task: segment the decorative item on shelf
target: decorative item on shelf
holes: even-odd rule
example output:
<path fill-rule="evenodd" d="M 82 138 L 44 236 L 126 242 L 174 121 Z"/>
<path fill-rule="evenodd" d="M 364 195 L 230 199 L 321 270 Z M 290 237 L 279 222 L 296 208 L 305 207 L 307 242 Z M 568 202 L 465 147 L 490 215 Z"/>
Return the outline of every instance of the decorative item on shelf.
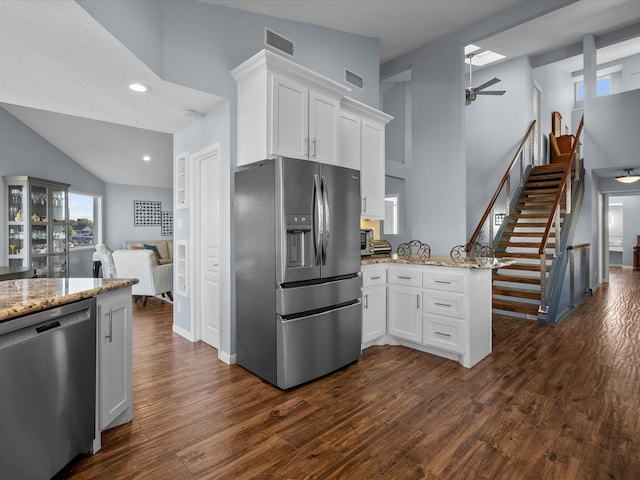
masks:
<path fill-rule="evenodd" d="M 453 261 L 459 263 L 473 262 L 483 265 L 487 265 L 494 261 L 495 251 L 488 245 L 483 245 L 476 243 L 472 249 L 471 256 L 468 255 L 465 245 L 459 245 L 455 246 L 451 249 L 450 256 Z"/>
<path fill-rule="evenodd" d="M 421 242 L 417 240 L 413 240 L 408 243 L 403 243 L 398 246 L 397 252 L 400 257 L 417 257 L 423 261 L 430 259 L 431 250 L 429 245 Z"/>
<path fill-rule="evenodd" d="M 15 215 L 15 221 L 22 221 L 23 215 L 21 210 L 19 210 Z"/>
<path fill-rule="evenodd" d="M 453 261 L 458 263 L 462 263 L 466 262 L 467 253 L 466 250 L 466 246 L 464 245 L 457 245 L 452 248 L 450 252 L 450 256 Z"/>

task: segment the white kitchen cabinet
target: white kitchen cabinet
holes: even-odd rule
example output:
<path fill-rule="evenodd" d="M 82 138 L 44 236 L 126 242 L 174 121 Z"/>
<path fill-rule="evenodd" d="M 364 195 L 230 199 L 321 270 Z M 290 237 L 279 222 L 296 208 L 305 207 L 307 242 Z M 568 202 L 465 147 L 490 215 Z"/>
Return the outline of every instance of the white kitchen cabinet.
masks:
<path fill-rule="evenodd" d="M 385 343 L 399 344 L 457 361 L 469 369 L 492 352 L 491 317 L 491 269 L 405 264 L 387 264 L 387 334 L 384 338 Z M 366 289 L 367 266 L 363 266 L 363 293 Z M 378 271 L 384 264 L 375 264 Z"/>
<path fill-rule="evenodd" d="M 363 297 L 362 301 L 363 309 L 362 340 L 363 348 L 370 346 L 386 335 L 387 305 L 386 270 L 385 266 L 362 267 L 363 287 Z"/>
<path fill-rule="evenodd" d="M 98 326 L 97 330 L 98 338 L 98 407 L 99 431 L 130 421 L 132 416 L 132 306 L 131 287 L 127 287 L 100 294 L 96 298 Z"/>
<path fill-rule="evenodd" d="M 389 267 L 388 272 L 388 302 L 388 334 L 394 337 L 418 343 L 422 342 L 422 332 L 423 328 L 422 319 L 422 273 L 418 268 L 406 267 Z"/>
<path fill-rule="evenodd" d="M 357 167 L 361 170 L 361 217 L 371 219 L 384 219 L 385 193 L 385 126 L 393 117 L 345 96 L 341 102 L 341 106 L 339 126 L 339 149 L 338 164 L 352 168 Z"/>
<path fill-rule="evenodd" d="M 237 166 L 243 166 L 277 156 L 305 159 L 334 164 L 338 163 L 338 121 L 340 110 L 340 100 L 350 89 L 270 51 L 263 50 L 230 72 L 238 85 Z"/>

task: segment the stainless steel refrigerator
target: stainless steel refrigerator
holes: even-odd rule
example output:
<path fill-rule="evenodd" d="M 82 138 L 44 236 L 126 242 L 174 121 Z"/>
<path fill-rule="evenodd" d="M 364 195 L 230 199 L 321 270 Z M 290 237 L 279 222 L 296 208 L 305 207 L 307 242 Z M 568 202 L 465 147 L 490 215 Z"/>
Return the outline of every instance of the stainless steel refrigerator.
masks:
<path fill-rule="evenodd" d="M 285 389 L 301 384 L 336 370 L 358 359 L 361 353 L 361 320 L 360 229 L 360 173 L 355 170 L 308 161 L 288 158 L 277 158 L 235 173 L 235 199 L 236 331 L 237 360 L 240 365 L 276 386 Z"/>

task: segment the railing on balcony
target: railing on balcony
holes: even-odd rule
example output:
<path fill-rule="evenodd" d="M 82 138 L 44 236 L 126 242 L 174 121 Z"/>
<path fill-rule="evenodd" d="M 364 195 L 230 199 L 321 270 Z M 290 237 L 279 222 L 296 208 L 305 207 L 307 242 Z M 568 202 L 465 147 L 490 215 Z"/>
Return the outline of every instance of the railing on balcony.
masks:
<path fill-rule="evenodd" d="M 529 142 L 529 159 L 528 163 L 532 166 L 535 161 L 535 156 L 533 150 L 533 135 L 535 131 L 536 120 L 533 120 L 514 155 L 512 160 L 508 166 L 493 196 L 481 218 L 478 225 L 466 246 L 466 251 L 471 252 L 476 244 L 488 220 L 489 237 L 489 241 L 492 246 L 494 236 L 493 232 L 494 222 L 490 220 L 494 217 L 493 213 L 498 199 L 504 198 L 505 202 L 505 217 L 510 216 L 511 188 L 511 180 L 512 172 L 518 160 L 520 169 L 519 182 L 520 188 L 523 185 L 526 165 L 526 154 L 525 156 L 527 142 Z"/>
<path fill-rule="evenodd" d="M 546 314 L 548 305 L 547 298 L 547 271 L 545 257 L 545 249 L 551 235 L 556 239 L 555 244 L 555 252 L 554 257 L 560 257 L 562 250 L 560 239 L 561 237 L 561 211 L 560 204 L 564 193 L 565 197 L 565 215 L 571 214 L 573 206 L 572 203 L 572 184 L 579 179 L 581 167 L 579 164 L 580 159 L 576 153 L 580 144 L 580 139 L 584 123 L 584 117 L 582 117 L 576 133 L 570 156 L 564 167 L 564 171 L 552 206 L 550 215 L 541 240 L 538 252 L 541 260 L 540 277 L 540 313 Z"/>

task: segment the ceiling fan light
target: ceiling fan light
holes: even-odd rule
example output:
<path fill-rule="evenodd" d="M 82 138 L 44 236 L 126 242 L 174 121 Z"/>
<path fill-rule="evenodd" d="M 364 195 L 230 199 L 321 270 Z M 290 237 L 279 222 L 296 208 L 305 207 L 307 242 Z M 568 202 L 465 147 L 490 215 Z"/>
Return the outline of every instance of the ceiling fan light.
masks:
<path fill-rule="evenodd" d="M 632 172 L 632 169 L 625 169 L 625 173 L 622 175 L 616 176 L 615 179 L 619 182 L 628 184 L 636 182 L 640 180 L 640 175 L 638 175 L 634 172 Z"/>

